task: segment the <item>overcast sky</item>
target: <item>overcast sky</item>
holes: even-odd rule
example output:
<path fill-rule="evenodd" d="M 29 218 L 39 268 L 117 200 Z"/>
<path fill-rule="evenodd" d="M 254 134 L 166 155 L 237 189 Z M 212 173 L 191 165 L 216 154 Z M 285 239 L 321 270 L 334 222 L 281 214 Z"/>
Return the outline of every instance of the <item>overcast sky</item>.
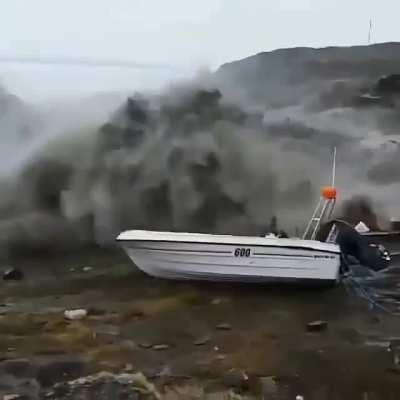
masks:
<path fill-rule="evenodd" d="M 306 46 L 321 47 L 331 45 L 367 44 L 369 19 L 373 19 L 372 42 L 400 41 L 400 27 L 398 20 L 400 13 L 400 4 L 398 0 L 282 0 L 278 1 L 268 0 L 0 0 L 0 56 L 27 56 L 87 58 L 106 60 L 129 61 L 158 66 L 166 64 L 173 66 L 173 70 L 151 69 L 127 70 L 109 68 L 44 66 L 0 64 L 0 78 L 6 86 L 22 95 L 45 97 L 58 93 L 87 92 L 99 90 L 121 90 L 130 87 L 156 87 L 170 79 L 185 75 L 197 68 L 207 66 L 214 69 L 222 63 L 280 47 Z"/>

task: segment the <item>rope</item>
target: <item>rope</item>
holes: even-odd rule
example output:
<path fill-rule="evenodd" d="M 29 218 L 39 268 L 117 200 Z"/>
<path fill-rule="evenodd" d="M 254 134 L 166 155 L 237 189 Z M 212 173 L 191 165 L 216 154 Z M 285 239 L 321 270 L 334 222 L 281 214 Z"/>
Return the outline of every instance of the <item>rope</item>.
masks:
<path fill-rule="evenodd" d="M 399 316 L 399 314 L 394 312 L 388 308 L 381 304 L 377 302 L 374 298 L 374 294 L 372 293 L 365 287 L 353 276 L 351 268 L 348 264 L 346 259 L 343 256 L 342 259 L 345 264 L 347 271 L 344 275 L 343 281 L 345 285 L 347 293 L 349 294 L 349 288 L 354 290 L 359 297 L 367 301 L 371 310 L 375 307 L 380 310 L 392 315 Z M 382 275 L 383 270 L 374 274 L 375 276 Z"/>
<path fill-rule="evenodd" d="M 374 295 L 369 293 L 369 291 L 358 282 L 357 281 L 354 277 L 350 276 L 344 280 L 345 285 L 346 284 L 350 284 L 358 296 L 363 299 L 367 301 L 370 307 L 370 309 L 377 308 L 389 314 L 399 316 L 399 314 L 394 312 L 388 308 L 378 302 L 374 299 Z"/>

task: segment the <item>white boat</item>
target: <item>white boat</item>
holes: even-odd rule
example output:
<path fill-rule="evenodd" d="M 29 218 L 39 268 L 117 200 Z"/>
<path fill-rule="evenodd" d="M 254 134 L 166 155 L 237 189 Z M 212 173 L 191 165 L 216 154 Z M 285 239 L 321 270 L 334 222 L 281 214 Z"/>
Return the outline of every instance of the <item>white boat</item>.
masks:
<path fill-rule="evenodd" d="M 281 238 L 271 235 L 264 237 L 238 236 L 192 233 L 160 232 L 137 230 L 122 232 L 117 238 L 128 255 L 138 268 L 150 275 L 161 278 L 176 279 L 239 281 L 263 282 L 268 281 L 299 281 L 337 282 L 340 278 L 341 256 L 340 247 L 334 242 L 336 231 L 333 227 L 325 243 L 315 240 L 322 219 L 327 215 L 331 215 L 335 204 L 336 192 L 333 186 L 334 178 L 331 187 L 325 188 L 318 204 L 302 238 Z"/>
<path fill-rule="evenodd" d="M 340 259 L 340 248 L 335 244 L 310 240 L 279 238 L 271 236 L 259 237 L 218 235 L 191 233 L 161 232 L 133 230 L 121 233 L 117 239 L 121 244 L 132 261 L 144 272 L 155 277 L 170 279 L 213 280 L 249 282 L 315 280 L 322 282 L 335 282 L 339 281 Z"/>

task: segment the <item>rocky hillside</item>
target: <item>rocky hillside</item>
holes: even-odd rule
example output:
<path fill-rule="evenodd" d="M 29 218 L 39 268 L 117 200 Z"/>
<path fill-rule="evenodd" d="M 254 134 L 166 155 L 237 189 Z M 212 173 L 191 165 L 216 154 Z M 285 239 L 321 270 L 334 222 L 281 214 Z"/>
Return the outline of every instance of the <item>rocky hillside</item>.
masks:
<path fill-rule="evenodd" d="M 382 75 L 390 75 L 400 71 L 400 43 L 393 42 L 366 46 L 340 47 L 330 47 L 317 49 L 304 47 L 287 49 L 280 49 L 269 52 L 263 52 L 244 59 L 228 63 L 221 66 L 216 73 L 216 79 L 223 88 L 227 90 L 238 89 L 250 99 L 259 103 L 261 102 L 271 106 L 280 106 L 301 103 L 305 96 L 312 94 L 316 87 L 325 88 L 336 81 L 347 82 L 350 87 L 361 88 L 376 80 Z"/>

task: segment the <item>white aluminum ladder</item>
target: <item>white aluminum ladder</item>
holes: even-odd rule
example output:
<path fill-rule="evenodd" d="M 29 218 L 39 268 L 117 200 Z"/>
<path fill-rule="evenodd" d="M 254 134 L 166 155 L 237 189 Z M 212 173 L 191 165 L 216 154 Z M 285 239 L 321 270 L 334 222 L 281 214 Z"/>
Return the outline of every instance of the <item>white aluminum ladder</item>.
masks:
<path fill-rule="evenodd" d="M 336 201 L 336 197 L 332 197 L 325 195 L 323 192 L 309 222 L 303 235 L 303 239 L 315 240 L 319 228 L 322 222 L 326 215 L 329 219 L 333 212 L 335 205 Z M 334 149 L 333 157 L 332 180 L 330 189 L 334 190 L 335 179 L 336 169 L 336 146 Z M 336 190 L 334 195 L 336 196 Z"/>

